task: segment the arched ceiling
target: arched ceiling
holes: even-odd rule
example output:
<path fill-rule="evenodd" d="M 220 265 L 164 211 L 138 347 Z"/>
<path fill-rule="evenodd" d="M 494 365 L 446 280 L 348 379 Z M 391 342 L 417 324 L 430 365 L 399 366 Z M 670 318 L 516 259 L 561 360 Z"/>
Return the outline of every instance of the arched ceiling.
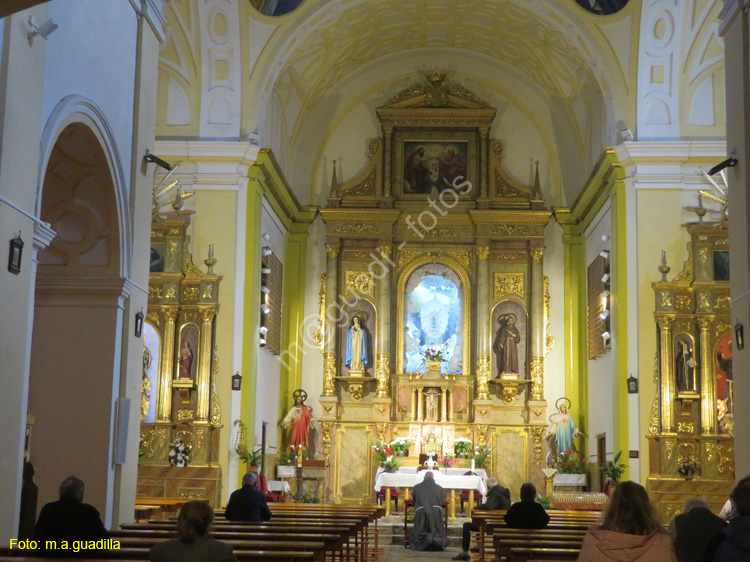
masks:
<path fill-rule="evenodd" d="M 297 11 L 282 18 L 261 18 L 265 24 L 280 24 L 265 45 L 250 78 L 251 91 L 263 93 L 253 101 L 252 115 L 270 116 L 276 110 L 284 145 L 289 148 L 288 162 L 295 161 L 294 147 L 310 148 L 304 133 L 308 120 L 334 99 L 339 107 L 358 100 L 342 100 L 338 94 L 365 69 L 380 66 L 383 77 L 395 58 L 420 60 L 414 70 L 415 79 L 425 70 L 444 70 L 439 53 L 458 53 L 468 62 L 496 61 L 497 73 L 474 75 L 477 82 L 494 83 L 498 92 L 504 88 L 504 76 L 509 68 L 548 104 L 542 111 L 558 113 L 558 123 L 566 123 L 574 132 L 558 142 L 576 142 L 580 153 L 585 153 L 586 136 L 590 136 L 590 119 L 582 118 L 591 100 L 592 88 L 606 106 L 608 134 L 613 132 L 616 119 L 629 121 L 634 113 L 633 84 L 630 61 L 637 53 L 637 45 L 629 44 L 634 25 L 637 29 L 640 1 L 634 0 L 617 16 L 592 16 L 571 0 L 307 0 Z M 261 142 L 274 144 L 268 122 L 260 124 Z M 616 34 L 604 33 L 606 25 L 618 30 Z M 436 54 L 431 58 L 423 55 L 432 48 Z M 252 131 L 259 123 L 247 123 Z"/>

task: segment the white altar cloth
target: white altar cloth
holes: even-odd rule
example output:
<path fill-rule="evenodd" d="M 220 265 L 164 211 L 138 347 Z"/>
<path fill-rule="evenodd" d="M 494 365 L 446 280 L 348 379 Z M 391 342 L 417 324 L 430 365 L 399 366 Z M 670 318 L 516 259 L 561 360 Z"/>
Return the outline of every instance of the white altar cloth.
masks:
<path fill-rule="evenodd" d="M 446 489 L 473 490 L 478 490 L 483 497 L 486 496 L 487 490 L 486 486 L 481 477 L 477 475 L 471 476 L 443 474 L 433 470 L 435 482 Z M 399 472 L 395 473 L 380 472 L 376 477 L 374 488 L 378 492 L 382 487 L 411 488 L 424 480 L 424 470 L 419 473 L 413 474 Z"/>

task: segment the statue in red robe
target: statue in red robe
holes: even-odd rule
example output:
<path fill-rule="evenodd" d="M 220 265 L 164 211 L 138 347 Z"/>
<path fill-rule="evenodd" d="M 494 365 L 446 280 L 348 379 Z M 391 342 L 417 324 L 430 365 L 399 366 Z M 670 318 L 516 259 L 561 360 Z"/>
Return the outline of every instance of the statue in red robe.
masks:
<path fill-rule="evenodd" d="M 299 389 L 292 394 L 295 400 L 294 405 L 285 416 L 281 423 L 282 428 L 292 427 L 292 434 L 290 444 L 296 448 L 308 449 L 309 441 L 309 432 L 313 417 L 311 409 L 303 403 L 307 396 L 303 390 Z"/>

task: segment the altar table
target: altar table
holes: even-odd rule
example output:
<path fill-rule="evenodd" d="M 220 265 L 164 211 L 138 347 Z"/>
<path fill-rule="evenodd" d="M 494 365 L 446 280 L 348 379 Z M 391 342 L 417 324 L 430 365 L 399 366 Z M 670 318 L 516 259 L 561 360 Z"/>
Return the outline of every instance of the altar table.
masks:
<path fill-rule="evenodd" d="M 449 516 L 455 519 L 455 490 L 469 490 L 469 499 L 467 511 L 467 517 L 471 517 L 471 511 L 474 501 L 474 491 L 477 490 L 486 497 L 487 489 L 485 483 L 479 475 L 466 475 L 445 474 L 438 472 L 436 468 L 433 472 L 436 483 L 445 489 L 450 490 L 449 501 Z M 377 474 L 374 489 L 378 491 L 385 486 L 386 516 L 390 516 L 391 500 L 390 488 L 405 488 L 407 491 L 424 480 L 424 471 L 417 473 L 407 473 L 401 472 L 393 473 L 381 472 Z"/>

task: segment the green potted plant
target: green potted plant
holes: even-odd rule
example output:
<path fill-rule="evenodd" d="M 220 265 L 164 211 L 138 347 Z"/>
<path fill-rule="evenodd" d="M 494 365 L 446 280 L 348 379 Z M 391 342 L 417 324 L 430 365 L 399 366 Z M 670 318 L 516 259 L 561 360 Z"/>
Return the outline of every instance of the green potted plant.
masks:
<path fill-rule="evenodd" d="M 390 447 L 393 452 L 396 455 L 394 456 L 405 457 L 409 455 L 409 449 L 412 443 L 410 439 L 406 437 L 398 437 L 390 443 Z"/>
<path fill-rule="evenodd" d="M 456 457 L 461 458 L 468 458 L 470 454 L 473 450 L 473 445 L 472 441 L 467 438 L 460 437 L 454 440 L 454 452 Z"/>
<path fill-rule="evenodd" d="M 473 458 L 475 462 L 475 468 L 485 468 L 489 464 L 491 452 L 492 449 L 486 445 L 481 445 L 475 448 L 475 452 Z"/>
<path fill-rule="evenodd" d="M 261 451 L 260 447 L 254 450 L 250 449 L 243 445 L 241 445 L 236 448 L 236 452 L 240 458 L 247 466 L 247 470 L 250 472 L 257 472 L 258 468 L 262 463 L 264 459 L 264 456 Z"/>
<path fill-rule="evenodd" d="M 599 468 L 607 479 L 611 487 L 616 486 L 620 480 L 628 465 L 620 463 L 620 459 L 622 451 L 620 449 L 614 457 L 612 461 L 608 461 L 602 466 Z"/>

